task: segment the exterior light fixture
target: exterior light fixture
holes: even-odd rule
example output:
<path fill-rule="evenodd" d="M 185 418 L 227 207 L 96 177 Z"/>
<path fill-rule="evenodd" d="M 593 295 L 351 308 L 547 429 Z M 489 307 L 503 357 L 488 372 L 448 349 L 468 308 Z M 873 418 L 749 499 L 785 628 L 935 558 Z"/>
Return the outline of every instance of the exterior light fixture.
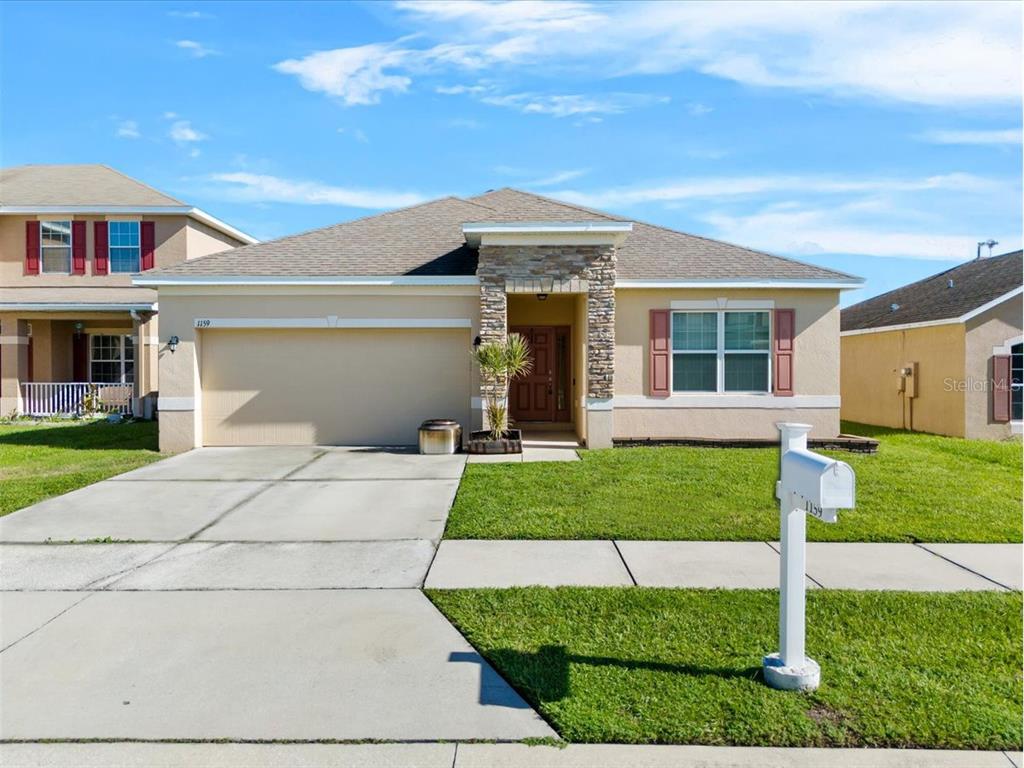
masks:
<path fill-rule="evenodd" d="M 549 294 L 545 293 L 537 293 L 536 297 L 538 301 L 543 301 L 547 300 Z"/>
<path fill-rule="evenodd" d="M 474 339 L 473 344 L 474 347 L 479 347 L 481 344 L 481 338 L 478 334 Z"/>
<path fill-rule="evenodd" d="M 172 335 L 168 340 L 167 346 L 172 353 L 174 353 L 180 341 L 179 337 L 176 335 Z"/>

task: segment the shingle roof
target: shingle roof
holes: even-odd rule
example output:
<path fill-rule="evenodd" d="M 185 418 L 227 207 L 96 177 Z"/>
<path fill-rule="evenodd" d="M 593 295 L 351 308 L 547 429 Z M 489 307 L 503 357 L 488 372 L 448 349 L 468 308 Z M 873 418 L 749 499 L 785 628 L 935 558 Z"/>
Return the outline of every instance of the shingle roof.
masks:
<path fill-rule="evenodd" d="M 182 207 L 183 203 L 107 166 L 98 164 L 75 165 L 24 165 L 0 170 L 0 205 L 9 206 L 165 206 Z"/>
<path fill-rule="evenodd" d="M 919 281 L 901 287 L 846 308 L 841 313 L 841 331 L 883 328 L 888 326 L 959 318 L 1022 285 L 1022 250 L 988 258 L 976 259 Z"/>
<path fill-rule="evenodd" d="M 461 228 L 464 223 L 496 221 L 564 221 L 597 220 L 625 221 L 629 219 L 512 189 L 502 189 L 466 199 L 450 197 L 196 259 L 155 272 L 152 276 L 298 276 L 475 275 L 477 252 L 466 244 Z M 850 275 L 737 246 L 648 224 L 637 223 L 618 251 L 618 278 L 623 279 L 751 279 L 852 280 Z"/>

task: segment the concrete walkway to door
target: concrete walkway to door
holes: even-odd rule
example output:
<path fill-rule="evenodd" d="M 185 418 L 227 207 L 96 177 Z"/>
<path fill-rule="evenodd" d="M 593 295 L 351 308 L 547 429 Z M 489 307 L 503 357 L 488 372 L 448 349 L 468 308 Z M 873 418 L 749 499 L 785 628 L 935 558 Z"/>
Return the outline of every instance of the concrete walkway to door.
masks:
<path fill-rule="evenodd" d="M 555 736 L 548 726 L 467 643 L 420 591 L 466 462 L 463 456 L 421 456 L 407 449 L 284 447 L 197 449 L 0 518 L 0 688 L 4 693 L 0 739 L 321 740 L 391 739 L 396 740 L 514 739 Z"/>

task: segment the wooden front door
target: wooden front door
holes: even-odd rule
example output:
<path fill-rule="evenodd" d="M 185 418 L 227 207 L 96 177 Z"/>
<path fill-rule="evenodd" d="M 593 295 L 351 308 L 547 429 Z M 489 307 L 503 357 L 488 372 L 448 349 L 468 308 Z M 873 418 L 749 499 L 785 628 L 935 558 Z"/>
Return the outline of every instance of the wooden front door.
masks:
<path fill-rule="evenodd" d="M 568 420 L 569 416 L 569 339 L 569 328 L 549 326 L 510 327 L 510 332 L 518 333 L 526 339 L 529 345 L 533 364 L 531 374 L 513 381 L 510 394 L 510 413 L 513 421 L 549 421 Z"/>

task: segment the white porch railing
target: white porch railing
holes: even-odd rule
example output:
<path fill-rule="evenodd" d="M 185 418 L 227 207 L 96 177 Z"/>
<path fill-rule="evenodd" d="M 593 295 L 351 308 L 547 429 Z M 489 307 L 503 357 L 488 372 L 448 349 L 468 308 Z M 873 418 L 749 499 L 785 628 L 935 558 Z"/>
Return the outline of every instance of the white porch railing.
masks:
<path fill-rule="evenodd" d="M 34 416 L 61 416 L 80 415 L 86 413 L 118 413 L 129 416 L 132 412 L 133 384 L 121 384 L 69 382 L 32 382 L 21 384 L 22 406 L 21 410 L 23 415 Z"/>

